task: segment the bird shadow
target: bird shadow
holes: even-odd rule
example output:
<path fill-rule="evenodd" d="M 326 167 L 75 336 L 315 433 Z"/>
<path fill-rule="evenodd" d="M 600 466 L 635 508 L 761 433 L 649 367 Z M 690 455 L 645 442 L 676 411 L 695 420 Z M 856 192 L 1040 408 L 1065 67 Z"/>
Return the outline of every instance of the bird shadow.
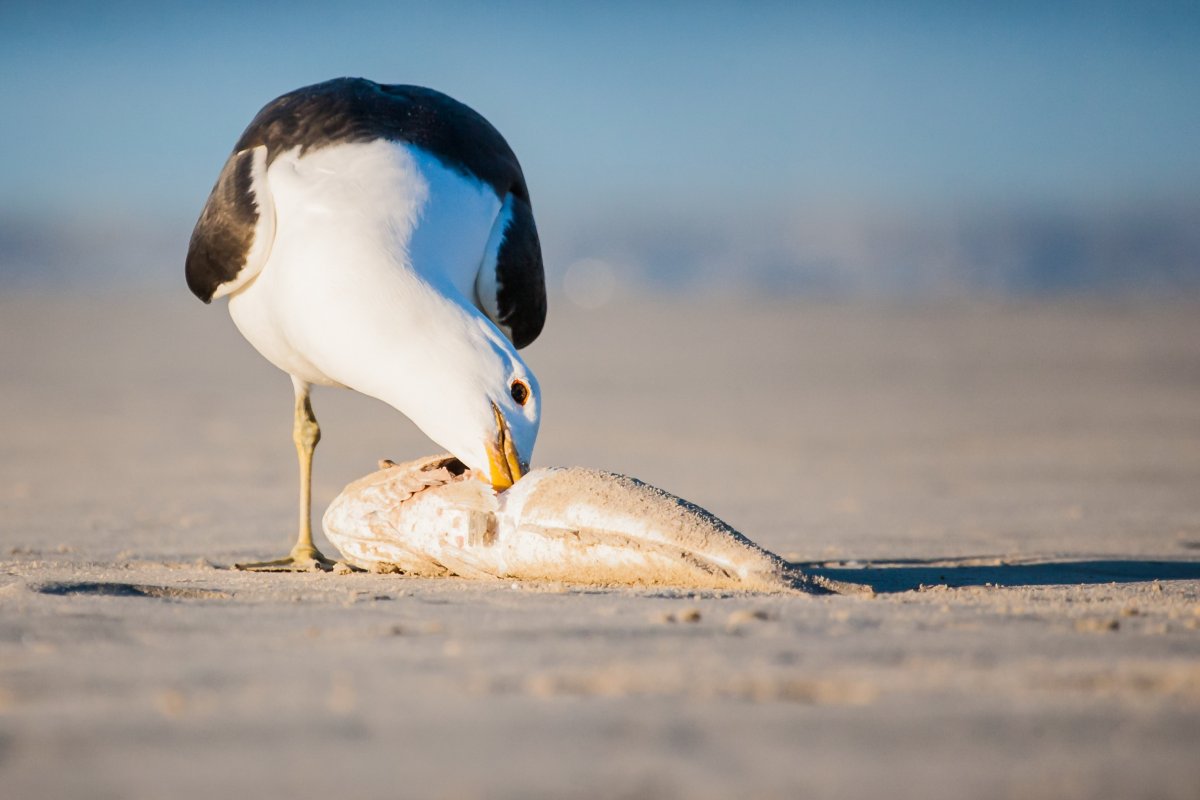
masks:
<path fill-rule="evenodd" d="M 1126 559 L 1114 558 L 1087 560 L 1062 558 L 1015 561 L 992 558 L 973 557 L 958 559 L 909 559 L 880 561 L 792 562 L 790 566 L 806 575 L 834 583 L 868 587 L 876 593 L 895 593 L 917 590 L 923 587 L 944 586 L 951 588 L 978 586 L 1010 587 L 1064 585 L 1088 585 L 1179 580 L 1200 580 L 1200 561 Z"/>

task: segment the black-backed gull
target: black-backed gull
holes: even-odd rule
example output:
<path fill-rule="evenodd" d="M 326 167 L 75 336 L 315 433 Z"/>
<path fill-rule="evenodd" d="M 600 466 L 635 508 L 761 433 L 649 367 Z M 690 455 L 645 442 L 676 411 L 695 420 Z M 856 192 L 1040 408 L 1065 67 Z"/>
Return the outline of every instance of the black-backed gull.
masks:
<path fill-rule="evenodd" d="M 382 400 L 408 416 L 427 435 L 502 490 L 526 473 L 539 427 L 541 400 L 538 382 L 516 351 L 538 337 L 546 316 L 546 298 L 540 245 L 522 169 L 504 138 L 478 113 L 445 95 L 427 88 L 342 78 L 293 91 L 267 104 L 246 128 L 222 170 L 192 235 L 186 262 L 187 286 L 205 303 L 228 295 L 230 313 L 238 329 L 264 357 L 291 376 L 295 391 L 294 440 L 300 460 L 300 518 L 297 542 L 287 558 L 243 566 L 260 569 L 310 569 L 331 564 L 313 544 L 310 518 L 312 454 L 320 435 L 309 397 L 310 385 L 342 386 Z"/>

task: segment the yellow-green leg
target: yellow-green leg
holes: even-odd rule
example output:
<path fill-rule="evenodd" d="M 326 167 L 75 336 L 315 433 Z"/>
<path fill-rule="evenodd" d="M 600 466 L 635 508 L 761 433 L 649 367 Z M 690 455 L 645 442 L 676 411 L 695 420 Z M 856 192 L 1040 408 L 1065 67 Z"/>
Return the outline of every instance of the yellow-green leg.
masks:
<path fill-rule="evenodd" d="M 299 460 L 300 473 L 299 528 L 296 544 L 288 556 L 277 560 L 235 565 L 236 569 L 256 571 L 328 571 L 336 563 L 326 557 L 314 546 L 311 522 L 311 482 L 313 454 L 320 437 L 320 429 L 313 413 L 307 384 L 293 378 L 295 389 L 295 405 L 293 437 Z"/>

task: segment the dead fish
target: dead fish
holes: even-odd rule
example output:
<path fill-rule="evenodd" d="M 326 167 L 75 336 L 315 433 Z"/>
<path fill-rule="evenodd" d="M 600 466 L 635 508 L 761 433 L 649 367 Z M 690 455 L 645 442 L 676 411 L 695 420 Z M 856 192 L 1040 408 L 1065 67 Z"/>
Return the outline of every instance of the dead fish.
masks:
<path fill-rule="evenodd" d="M 507 490 L 497 493 L 454 458 L 444 454 L 401 464 L 381 461 L 381 469 L 348 485 L 326 510 L 323 520 L 325 534 L 350 564 L 366 569 L 429 576 L 453 575 L 468 578 L 535 580 L 600 585 L 637 585 L 773 591 L 813 588 L 806 577 L 702 508 L 631 477 L 578 467 L 534 469 Z"/>

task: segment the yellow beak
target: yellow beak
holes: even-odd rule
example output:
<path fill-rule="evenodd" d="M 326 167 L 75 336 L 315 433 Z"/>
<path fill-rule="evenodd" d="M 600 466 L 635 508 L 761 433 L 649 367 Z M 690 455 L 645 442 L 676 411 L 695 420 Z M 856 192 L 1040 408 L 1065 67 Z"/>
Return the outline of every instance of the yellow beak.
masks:
<path fill-rule="evenodd" d="M 493 403 L 497 432 L 495 441 L 486 444 L 489 463 L 491 484 L 495 490 L 501 491 L 510 487 L 526 473 L 527 467 L 520 458 L 515 448 L 507 422 L 497 406 Z"/>

